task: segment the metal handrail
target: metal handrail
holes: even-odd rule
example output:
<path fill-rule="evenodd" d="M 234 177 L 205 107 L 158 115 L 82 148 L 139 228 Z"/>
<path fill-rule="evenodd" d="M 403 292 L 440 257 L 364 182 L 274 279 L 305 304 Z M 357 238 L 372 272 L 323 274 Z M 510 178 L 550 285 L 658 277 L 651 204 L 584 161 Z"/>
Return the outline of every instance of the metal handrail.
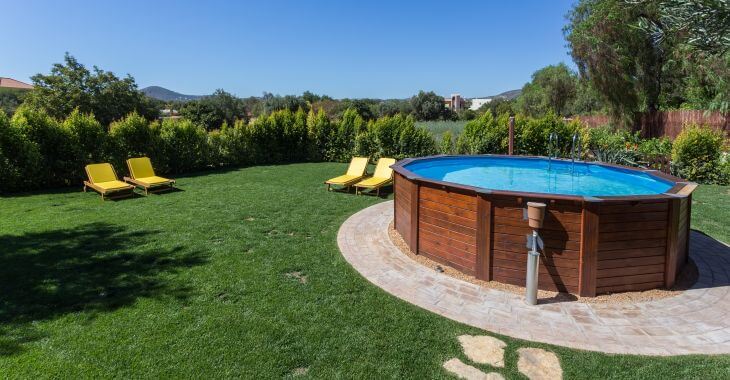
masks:
<path fill-rule="evenodd" d="M 557 153 L 556 152 L 559 142 L 559 137 L 556 132 L 551 132 L 549 136 L 548 149 L 548 171 L 552 170 L 551 169 L 551 161 L 553 157 L 554 153 L 556 158 L 557 157 Z"/>
<path fill-rule="evenodd" d="M 579 155 L 579 159 L 580 159 L 580 155 L 582 151 L 582 139 L 581 135 L 577 132 L 573 135 L 572 139 L 571 154 L 571 174 L 573 174 L 574 170 L 574 166 L 576 153 Z M 579 148 L 578 147 L 577 153 L 576 150 L 576 141 Z"/>

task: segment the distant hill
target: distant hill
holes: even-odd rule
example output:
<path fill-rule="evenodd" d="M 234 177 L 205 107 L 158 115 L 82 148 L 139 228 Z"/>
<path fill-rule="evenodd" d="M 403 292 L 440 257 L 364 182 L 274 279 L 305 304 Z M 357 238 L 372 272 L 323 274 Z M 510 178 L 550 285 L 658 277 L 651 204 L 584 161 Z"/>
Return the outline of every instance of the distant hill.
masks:
<path fill-rule="evenodd" d="M 502 98 L 507 100 L 511 100 L 514 99 L 520 95 L 521 91 L 521 89 L 517 89 L 515 90 L 510 90 L 496 95 L 481 97 L 477 97 L 475 98 L 484 99 L 491 99 Z"/>
<path fill-rule="evenodd" d="M 506 91 L 497 95 L 492 96 L 492 98 L 503 98 L 509 100 L 511 100 L 517 97 L 521 94 L 521 89 L 518 89 L 514 90 Z"/>
<path fill-rule="evenodd" d="M 143 93 L 149 97 L 160 100 L 165 101 L 187 101 L 199 99 L 204 96 L 194 95 L 189 95 L 181 94 L 177 92 L 158 86 L 150 86 L 139 90 Z"/>

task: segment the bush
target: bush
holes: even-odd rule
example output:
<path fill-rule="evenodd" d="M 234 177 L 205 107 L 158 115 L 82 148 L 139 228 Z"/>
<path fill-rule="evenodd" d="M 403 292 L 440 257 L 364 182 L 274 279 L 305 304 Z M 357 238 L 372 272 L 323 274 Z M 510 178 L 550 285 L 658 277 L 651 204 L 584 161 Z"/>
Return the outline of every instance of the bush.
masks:
<path fill-rule="evenodd" d="M 653 138 L 640 141 L 638 145 L 638 151 L 645 160 L 649 160 L 660 157 L 666 157 L 671 156 L 672 150 L 672 140 L 665 137 L 659 138 Z"/>
<path fill-rule="evenodd" d="M 560 157 L 570 157 L 573 143 L 572 138 L 577 132 L 580 136 L 583 150 L 585 151 L 587 147 L 588 132 L 582 124 L 577 121 L 565 122 L 564 120 L 553 113 L 550 112 L 541 118 L 533 118 L 525 119 L 520 117 L 516 117 L 515 122 L 515 152 L 518 154 L 547 156 L 552 153 Z M 557 142 L 554 142 L 556 151 L 551 153 L 549 145 L 551 133 L 557 134 Z M 584 152 L 578 152 L 578 158 L 582 157 Z"/>
<path fill-rule="evenodd" d="M 588 142 L 587 147 L 597 161 L 619 164 L 630 164 L 635 163 L 633 159 L 634 155 L 627 149 L 627 144 L 626 137 L 620 133 L 615 133 L 609 126 L 591 128 L 588 133 Z"/>
<path fill-rule="evenodd" d="M 446 130 L 442 136 L 439 146 L 439 153 L 447 155 L 454 153 L 454 145 L 451 131 Z"/>
<path fill-rule="evenodd" d="M 723 172 L 722 161 L 722 152 L 724 141 L 723 133 L 707 127 L 703 127 L 693 124 L 685 127 L 675 140 L 672 149 L 672 163 L 676 174 L 685 179 L 706 183 L 724 184 L 729 181 Z"/>
<path fill-rule="evenodd" d="M 388 116 L 369 122 L 366 130 L 360 133 L 356 138 L 357 154 L 370 156 L 374 160 L 383 157 L 392 157 L 398 159 L 413 156 L 421 156 L 435 154 L 437 150 L 435 141 L 430 133 L 424 129 L 415 127 L 414 117 L 398 114 L 392 117 Z"/>
<path fill-rule="evenodd" d="M 123 119 L 112 123 L 110 127 L 108 143 L 108 150 L 110 153 L 112 163 L 117 170 L 122 169 L 123 173 L 127 171 L 125 160 L 132 157 L 149 156 L 154 163 L 159 162 L 160 153 L 159 124 L 156 123 L 151 127 L 147 120 L 135 112 L 133 112 Z"/>
<path fill-rule="evenodd" d="M 83 176 L 83 166 L 80 157 L 80 150 L 76 147 L 72 132 L 47 114 L 43 110 L 33 109 L 27 106 L 21 106 L 16 111 L 11 121 L 12 126 L 17 129 L 30 141 L 36 145 L 41 158 L 40 164 L 36 173 L 38 177 L 33 179 L 33 183 L 40 183 L 55 186 L 67 186 L 74 182 L 79 181 Z"/>
<path fill-rule="evenodd" d="M 42 161 L 42 157 L 40 153 L 37 145 L 32 142 L 18 129 L 12 126 L 4 111 L 0 110 L 0 192 L 7 192 L 18 191 L 32 188 L 37 177 L 36 171 Z"/>
<path fill-rule="evenodd" d="M 491 112 L 486 112 L 478 118 L 467 123 L 459 137 L 456 144 L 456 151 L 460 154 L 466 154 L 507 153 L 508 137 L 508 129 L 507 124 L 509 115 L 501 115 L 498 119 L 493 116 Z"/>
<path fill-rule="evenodd" d="M 107 134 L 99 122 L 94 118 L 93 114 L 83 114 L 76 108 L 63 123 L 63 126 L 71 133 L 79 152 L 80 160 L 85 164 L 99 162 L 103 160 Z"/>
<path fill-rule="evenodd" d="M 193 124 L 192 121 L 184 119 L 177 120 L 171 119 L 166 119 L 161 124 L 159 133 L 161 145 L 161 153 L 156 163 L 165 171 L 176 173 L 201 169 L 207 164 L 206 159 L 208 154 L 207 135 L 203 127 Z"/>
<path fill-rule="evenodd" d="M 316 113 L 310 109 L 307 119 L 307 123 L 310 145 L 308 149 L 308 158 L 312 161 L 333 161 L 338 154 L 336 147 L 337 144 L 336 139 L 337 134 L 336 127 L 331 123 L 324 110 L 320 108 Z"/>

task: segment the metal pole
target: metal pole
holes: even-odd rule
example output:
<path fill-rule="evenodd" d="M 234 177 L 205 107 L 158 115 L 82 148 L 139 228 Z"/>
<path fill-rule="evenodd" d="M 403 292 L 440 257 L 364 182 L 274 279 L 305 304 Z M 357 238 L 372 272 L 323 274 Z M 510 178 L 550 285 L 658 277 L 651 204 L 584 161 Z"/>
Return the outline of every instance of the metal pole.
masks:
<path fill-rule="evenodd" d="M 514 141 L 514 120 L 515 120 L 514 116 L 510 116 L 509 121 L 509 144 L 508 153 L 509 155 L 513 155 Z"/>
<path fill-rule="evenodd" d="M 539 253 L 537 250 L 537 231 L 533 230 L 532 241 L 532 250 L 528 254 L 526 278 L 526 303 L 530 305 L 536 305 L 537 301 L 538 268 L 539 264 Z"/>

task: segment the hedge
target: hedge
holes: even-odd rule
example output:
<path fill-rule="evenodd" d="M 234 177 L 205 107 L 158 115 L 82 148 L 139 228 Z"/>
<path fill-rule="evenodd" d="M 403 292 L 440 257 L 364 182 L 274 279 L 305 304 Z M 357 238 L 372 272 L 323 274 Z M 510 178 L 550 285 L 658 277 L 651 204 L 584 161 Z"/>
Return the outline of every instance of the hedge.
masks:
<path fill-rule="evenodd" d="M 128 157 L 149 156 L 161 174 L 174 174 L 220 167 L 312 161 L 331 161 L 346 162 L 354 155 L 369 156 L 373 162 L 382 157 L 402 158 L 443 153 L 481 154 L 488 153 L 506 153 L 508 148 L 508 114 L 494 116 L 488 112 L 468 122 L 459 136 L 446 135 L 438 145 L 431 133 L 416 126 L 413 117 L 399 114 L 365 122 L 355 109 L 348 109 L 339 120 L 331 120 L 323 111 L 281 110 L 248 122 L 237 121 L 232 125 L 224 123 L 221 129 L 209 132 L 187 119 L 167 120 L 150 122 L 135 112 L 105 128 L 100 125 L 93 116 L 76 111 L 63 121 L 55 120 L 42 111 L 21 106 L 10 119 L 0 110 L 0 192 L 12 192 L 59 186 L 79 185 L 84 177 L 83 166 L 89 163 L 106 161 L 112 163 L 121 176 L 127 173 L 125 162 Z M 637 136 L 604 128 L 587 129 L 577 122 L 566 122 L 554 114 L 535 119 L 517 116 L 515 120 L 515 154 L 534 155 L 548 155 L 548 138 L 554 131 L 559 137 L 558 156 L 569 157 L 572 137 L 576 132 L 582 136 L 584 149 L 581 155 L 605 161 L 633 164 L 643 156 L 664 155 L 671 149 L 677 174 L 691 180 L 716 183 L 728 183 L 730 164 L 722 153 L 724 137 L 701 127 L 691 126 L 673 144 L 668 141 L 639 140 Z"/>

